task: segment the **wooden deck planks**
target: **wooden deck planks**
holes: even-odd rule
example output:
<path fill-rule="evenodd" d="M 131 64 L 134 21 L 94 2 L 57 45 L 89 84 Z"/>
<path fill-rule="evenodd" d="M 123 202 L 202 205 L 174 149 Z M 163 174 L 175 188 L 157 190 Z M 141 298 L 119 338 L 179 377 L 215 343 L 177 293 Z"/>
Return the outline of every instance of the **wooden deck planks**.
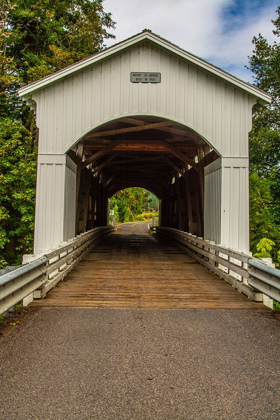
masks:
<path fill-rule="evenodd" d="M 250 301 L 244 296 L 210 272 L 176 247 L 167 243 L 159 242 L 153 235 L 128 235 L 114 234 L 85 257 L 78 267 L 70 273 L 64 281 L 60 283 L 42 300 L 34 301 L 33 305 L 40 306 L 81 307 L 139 308 L 194 309 L 259 309 L 264 307 L 260 304 Z"/>

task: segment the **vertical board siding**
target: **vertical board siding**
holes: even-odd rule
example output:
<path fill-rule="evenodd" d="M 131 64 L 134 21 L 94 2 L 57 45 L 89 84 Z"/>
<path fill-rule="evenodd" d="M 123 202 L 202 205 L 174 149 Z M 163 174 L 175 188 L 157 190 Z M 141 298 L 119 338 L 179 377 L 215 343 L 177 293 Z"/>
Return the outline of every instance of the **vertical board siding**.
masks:
<path fill-rule="evenodd" d="M 63 200 L 64 194 L 64 175 L 62 165 L 52 164 L 41 164 L 38 165 L 37 183 L 41 185 L 36 198 L 35 239 L 35 243 L 34 248 L 35 254 L 39 253 L 44 250 L 48 249 L 52 246 L 60 243 L 63 236 L 63 228 L 64 204 Z"/>
<path fill-rule="evenodd" d="M 76 175 L 70 168 L 66 167 L 65 180 L 65 192 L 64 215 L 64 225 L 63 240 L 66 240 L 70 238 L 75 237 L 75 229 L 76 207 Z"/>
<path fill-rule="evenodd" d="M 204 238 L 209 240 L 213 240 L 220 244 L 221 238 L 221 168 L 220 168 L 205 176 L 205 181 L 204 214 Z"/>
<path fill-rule="evenodd" d="M 248 252 L 249 248 L 249 194 L 248 167 L 226 166 L 222 168 L 222 201 L 221 212 L 222 216 L 221 229 L 221 244 L 224 244 L 229 247 L 241 251 Z"/>
<path fill-rule="evenodd" d="M 34 94 L 33 98 L 37 103 L 38 125 L 40 129 L 39 153 L 64 153 L 84 135 L 92 129 L 110 120 L 129 115 L 154 115 L 173 120 L 190 127 L 201 135 L 223 156 L 234 156 L 239 157 L 248 155 L 248 133 L 251 128 L 251 109 L 255 99 L 215 77 L 176 56 L 147 44 L 141 44 L 65 79 L 47 88 L 39 94 Z M 160 71 L 162 80 L 160 84 L 134 84 L 129 81 L 131 71 Z"/>
<path fill-rule="evenodd" d="M 36 205 L 35 230 L 34 253 L 37 254 L 58 245 L 62 241 L 75 236 L 75 213 L 76 179 L 76 174 L 64 163 L 45 163 L 39 161 L 38 165 L 37 184 L 40 188 L 37 188 Z"/>

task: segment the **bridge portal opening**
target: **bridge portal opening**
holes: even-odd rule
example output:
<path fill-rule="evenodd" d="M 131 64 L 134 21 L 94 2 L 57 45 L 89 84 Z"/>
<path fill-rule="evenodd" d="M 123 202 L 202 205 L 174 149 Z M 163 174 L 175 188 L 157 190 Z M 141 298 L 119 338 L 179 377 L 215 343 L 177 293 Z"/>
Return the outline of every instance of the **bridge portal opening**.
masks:
<path fill-rule="evenodd" d="M 109 200 L 109 220 L 110 224 L 130 222 L 139 222 L 150 221 L 153 219 L 158 222 L 159 216 L 159 210 L 160 200 L 151 192 L 142 188 L 136 187 L 131 187 L 119 191 L 112 196 Z"/>
<path fill-rule="evenodd" d="M 76 213 L 76 233 L 78 234 L 98 226 L 107 225 L 109 221 L 109 211 L 108 200 L 114 196 L 118 191 L 134 187 L 140 187 L 150 191 L 160 199 L 160 225 L 186 231 L 199 236 L 203 236 L 204 226 L 204 168 L 219 158 L 218 154 L 205 139 L 196 132 L 188 127 L 167 119 L 147 115 L 119 118 L 102 125 L 89 132 L 67 153 L 77 166 Z"/>

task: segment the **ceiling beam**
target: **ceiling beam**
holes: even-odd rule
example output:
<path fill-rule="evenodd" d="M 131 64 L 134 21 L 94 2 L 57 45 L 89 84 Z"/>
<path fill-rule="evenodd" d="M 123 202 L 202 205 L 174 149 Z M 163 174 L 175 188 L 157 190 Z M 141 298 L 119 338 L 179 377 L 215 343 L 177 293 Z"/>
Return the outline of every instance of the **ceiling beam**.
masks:
<path fill-rule="evenodd" d="M 84 161 L 82 163 L 82 169 L 97 160 L 101 157 L 105 155 L 115 148 L 120 142 L 120 140 L 116 140 L 106 147 L 100 150 L 100 151 L 89 157 Z"/>
<path fill-rule="evenodd" d="M 185 137 L 189 137 L 191 134 L 194 139 L 199 141 L 201 140 L 203 141 L 199 135 L 188 127 L 186 127 L 186 130 L 179 129 L 170 127 L 161 127 L 163 128 L 158 128 L 160 131 L 169 132 L 173 134 L 177 134 Z M 143 126 L 147 124 L 145 121 L 131 118 L 123 118 L 122 121 L 139 126 Z M 171 124 L 176 124 L 173 122 L 171 122 Z"/>
<path fill-rule="evenodd" d="M 123 118 L 119 121 L 123 122 L 133 125 L 135 125 L 142 126 L 147 124 L 147 122 L 140 120 L 132 118 L 126 117 L 128 118 Z"/>
<path fill-rule="evenodd" d="M 114 173 L 106 182 L 104 185 L 106 189 L 107 187 L 112 181 L 115 177 L 117 173 Z"/>
<path fill-rule="evenodd" d="M 161 142 L 166 148 L 168 150 L 175 156 L 187 164 L 191 166 L 197 171 L 199 170 L 196 163 L 191 159 L 175 147 L 167 142 L 163 140 L 161 140 Z"/>
<path fill-rule="evenodd" d="M 163 144 L 163 141 L 170 146 L 172 145 L 165 141 L 167 140 L 147 140 L 135 139 L 137 140 L 131 139 L 128 140 L 126 139 L 118 140 L 119 143 L 113 148 L 117 151 L 132 151 L 143 152 L 147 151 L 160 152 L 166 152 L 170 149 Z M 179 144 L 181 145 L 176 148 L 188 153 L 197 151 L 197 146 L 191 147 Z M 85 150 L 103 150 L 105 146 L 97 145 L 85 145 Z"/>
<path fill-rule="evenodd" d="M 177 173 L 179 173 L 184 177 L 186 177 L 186 174 L 176 165 L 167 157 L 165 155 L 161 155 L 161 156 L 169 165 L 175 169 Z"/>
<path fill-rule="evenodd" d="M 146 157 L 139 157 L 141 156 L 133 157 L 132 155 L 132 158 L 128 159 L 119 160 L 114 163 L 119 164 L 131 163 L 138 162 L 147 162 L 160 160 L 158 158 L 158 156 Z"/>
<path fill-rule="evenodd" d="M 165 121 L 163 122 L 155 123 L 138 126 L 131 127 L 118 129 L 110 130 L 102 132 L 96 132 L 91 134 L 92 139 L 93 138 L 98 137 L 108 136 L 133 132 L 140 132 L 155 129 L 157 129 L 161 127 L 167 127 L 167 126 L 172 124 L 172 121 Z"/>
<path fill-rule="evenodd" d="M 161 172 L 155 169 L 155 170 L 148 169 L 136 167 L 131 167 L 127 168 L 127 167 L 120 166 L 116 164 L 117 165 L 111 165 L 110 167 L 115 169 L 122 170 L 127 172 L 131 171 L 135 172 L 146 173 L 148 174 L 149 173 L 151 174 L 165 176 L 166 174 L 165 172 Z"/>
<path fill-rule="evenodd" d="M 115 157 L 115 155 L 110 156 L 105 162 L 104 162 L 97 167 L 96 167 L 92 173 L 92 175 L 93 175 L 98 172 L 111 162 Z"/>

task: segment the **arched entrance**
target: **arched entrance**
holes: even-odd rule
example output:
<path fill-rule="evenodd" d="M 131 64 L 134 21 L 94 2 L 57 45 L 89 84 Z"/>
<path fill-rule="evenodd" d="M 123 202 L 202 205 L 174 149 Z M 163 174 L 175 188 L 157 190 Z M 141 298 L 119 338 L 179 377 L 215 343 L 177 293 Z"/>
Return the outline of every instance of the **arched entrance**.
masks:
<path fill-rule="evenodd" d="M 81 233 L 91 228 L 102 225 L 107 223 L 107 201 L 116 191 L 132 186 L 140 186 L 154 192 L 161 199 L 161 213 L 160 221 L 161 225 L 183 230 L 199 236 L 203 236 L 204 228 L 204 168 L 219 158 L 218 153 L 213 150 L 206 141 L 193 130 L 176 122 L 155 116 L 138 115 L 116 119 L 97 127 L 88 133 L 68 152 L 68 156 L 77 164 L 77 205 L 76 232 Z"/>

